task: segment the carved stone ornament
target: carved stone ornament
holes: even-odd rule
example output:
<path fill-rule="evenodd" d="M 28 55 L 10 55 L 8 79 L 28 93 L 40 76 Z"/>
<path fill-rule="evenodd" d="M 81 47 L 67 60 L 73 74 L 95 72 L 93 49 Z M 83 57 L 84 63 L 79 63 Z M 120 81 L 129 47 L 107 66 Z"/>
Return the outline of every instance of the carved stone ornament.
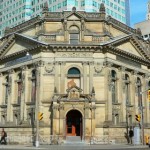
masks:
<path fill-rule="evenodd" d="M 45 66 L 45 70 L 47 73 L 51 73 L 54 69 L 54 64 L 52 63 L 47 63 Z"/>
<path fill-rule="evenodd" d="M 96 63 L 94 66 L 95 70 L 96 73 L 100 73 L 101 72 L 103 68 L 103 64 L 100 63 Z"/>
<path fill-rule="evenodd" d="M 92 57 L 93 55 L 93 53 L 87 53 L 73 52 L 68 53 L 70 52 L 66 53 L 56 53 L 56 57 L 70 57 L 74 58 L 79 57 Z"/>

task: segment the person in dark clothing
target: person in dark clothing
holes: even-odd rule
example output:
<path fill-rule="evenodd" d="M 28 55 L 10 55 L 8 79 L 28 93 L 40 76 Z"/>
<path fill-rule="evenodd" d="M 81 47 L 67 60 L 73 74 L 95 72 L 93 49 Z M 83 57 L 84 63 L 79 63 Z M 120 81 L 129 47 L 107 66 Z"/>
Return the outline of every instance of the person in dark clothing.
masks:
<path fill-rule="evenodd" d="M 1 137 L 0 144 L 5 144 L 6 146 L 7 142 L 6 140 L 7 134 L 4 129 L 5 128 L 2 128 Z"/>
<path fill-rule="evenodd" d="M 134 133 L 132 129 L 132 128 L 130 128 L 129 133 L 129 140 L 132 145 L 132 142 L 133 144 L 132 139 L 134 135 Z"/>

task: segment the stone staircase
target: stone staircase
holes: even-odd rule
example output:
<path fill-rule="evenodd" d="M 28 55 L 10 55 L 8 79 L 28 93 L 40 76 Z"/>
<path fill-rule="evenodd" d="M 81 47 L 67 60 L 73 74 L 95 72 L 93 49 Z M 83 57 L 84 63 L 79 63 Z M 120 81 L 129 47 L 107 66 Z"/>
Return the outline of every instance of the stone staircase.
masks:
<path fill-rule="evenodd" d="M 81 145 L 85 145 L 87 144 L 83 141 L 82 141 L 80 136 L 66 136 L 66 142 L 65 140 L 64 145 L 78 145 L 76 144 Z"/>

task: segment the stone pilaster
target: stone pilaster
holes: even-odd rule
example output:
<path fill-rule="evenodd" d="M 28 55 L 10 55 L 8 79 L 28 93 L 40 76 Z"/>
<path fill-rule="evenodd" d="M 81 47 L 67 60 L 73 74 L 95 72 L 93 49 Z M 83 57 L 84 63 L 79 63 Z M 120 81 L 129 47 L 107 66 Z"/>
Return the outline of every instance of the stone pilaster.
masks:
<path fill-rule="evenodd" d="M 150 117 L 149 112 L 150 114 L 149 106 L 148 93 L 147 95 L 149 86 L 148 83 L 149 83 L 148 74 L 146 75 L 144 75 L 142 79 L 142 88 L 143 86 L 142 91 L 143 91 L 142 96 L 143 105 L 145 109 L 143 109 L 144 123 L 146 124 L 150 123 Z"/>
<path fill-rule="evenodd" d="M 13 69 L 9 70 L 9 85 L 8 83 L 9 87 L 9 96 L 10 94 L 7 106 L 7 121 L 13 121 L 13 109 L 12 111 L 13 107 L 11 104 L 13 103 L 13 102 L 15 98 L 15 73 Z"/>
<path fill-rule="evenodd" d="M 28 77 L 29 71 L 27 67 L 28 66 L 23 66 L 22 69 L 23 84 L 22 92 L 22 96 L 21 109 L 21 121 L 23 121 L 27 120 L 27 108 L 26 103 L 28 100 L 28 96 L 29 92 L 28 83 L 29 82 Z"/>
<path fill-rule="evenodd" d="M 89 62 L 89 93 L 91 93 L 93 86 L 93 80 L 94 66 L 94 62 Z"/>
<path fill-rule="evenodd" d="M 137 114 L 139 113 L 138 102 L 138 98 L 137 83 L 137 73 L 139 72 L 135 71 L 132 71 L 131 80 L 132 87 L 131 88 L 131 92 L 132 90 L 131 95 L 131 99 L 132 103 L 134 106 L 134 113 Z"/>
<path fill-rule="evenodd" d="M 120 121 L 124 123 L 126 122 L 126 113 L 127 111 L 126 108 L 127 110 L 126 106 L 126 102 L 125 87 L 125 70 L 126 68 L 125 67 L 121 67 L 120 70 L 119 75 L 120 73 L 120 78 L 119 85 L 118 89 L 120 89 L 119 92 L 119 100 L 122 100 L 119 102 L 123 105 L 121 105 L 121 110 Z"/>
<path fill-rule="evenodd" d="M 112 90 L 111 79 L 111 70 L 112 64 L 108 63 L 110 64 L 107 63 L 103 65 L 105 65 L 105 72 L 104 70 L 105 74 L 105 87 L 104 85 L 106 100 L 106 121 L 108 122 L 112 122 L 112 94 L 111 90 L 112 92 L 111 88 Z"/>
<path fill-rule="evenodd" d="M 54 86 L 59 94 L 60 91 L 59 88 L 60 90 L 59 85 L 60 85 L 59 74 L 60 70 L 59 72 L 60 64 L 59 62 L 55 62 L 55 80 L 54 85 L 56 86 Z"/>
<path fill-rule="evenodd" d="M 88 82 L 87 77 L 87 64 L 88 66 L 87 62 L 83 62 L 83 93 L 86 94 L 87 94 L 87 80 Z"/>
<path fill-rule="evenodd" d="M 65 71 L 64 73 L 65 66 L 65 62 L 61 62 L 60 70 L 61 74 L 60 81 L 60 93 L 65 93 L 65 79 L 64 81 L 65 77 Z"/>

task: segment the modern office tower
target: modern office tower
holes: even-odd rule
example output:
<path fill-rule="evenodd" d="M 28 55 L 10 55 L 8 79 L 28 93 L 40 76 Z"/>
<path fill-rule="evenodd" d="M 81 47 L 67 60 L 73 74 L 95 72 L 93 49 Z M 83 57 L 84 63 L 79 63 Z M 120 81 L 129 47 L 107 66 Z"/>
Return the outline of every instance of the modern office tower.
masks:
<path fill-rule="evenodd" d="M 143 36 L 144 40 L 146 40 L 150 39 L 150 29 L 149 31 L 150 23 L 150 0 L 149 0 L 147 4 L 147 9 L 146 20 L 141 22 L 137 23 L 134 25 L 137 30 L 139 28 L 141 30 L 142 38 Z"/>
<path fill-rule="evenodd" d="M 0 36 L 1 38 L 4 34 L 5 28 L 8 27 L 12 27 L 24 22 L 25 21 L 31 19 L 31 18 L 41 14 L 44 3 L 46 3 L 47 2 L 49 7 L 49 11 L 54 12 L 59 12 L 65 10 L 70 10 L 75 6 L 78 10 L 82 10 L 88 12 L 98 12 L 101 3 L 104 3 L 106 8 L 106 14 L 111 16 L 116 19 L 128 25 L 130 24 L 129 21 L 130 16 L 129 9 L 129 0 L 16 0 L 18 1 L 12 0 L 0 0 Z"/>

